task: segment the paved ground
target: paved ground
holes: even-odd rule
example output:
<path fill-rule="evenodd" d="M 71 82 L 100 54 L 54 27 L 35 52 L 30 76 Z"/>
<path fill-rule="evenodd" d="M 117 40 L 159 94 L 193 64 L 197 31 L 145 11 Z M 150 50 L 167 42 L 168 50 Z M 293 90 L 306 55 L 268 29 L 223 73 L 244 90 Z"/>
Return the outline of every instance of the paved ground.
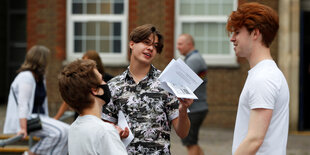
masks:
<path fill-rule="evenodd" d="M 200 132 L 200 145 L 202 148 L 206 155 L 227 155 L 231 154 L 231 149 L 233 134 L 233 130 L 231 129 L 222 129 L 210 128 L 204 127 Z M 310 155 L 310 136 L 309 132 L 305 134 L 298 133 L 300 134 L 289 134 L 287 148 L 287 155 Z M 177 155 L 181 155 L 186 154 L 186 149 L 182 145 L 179 139 L 173 131 L 173 135 L 171 140 L 172 144 L 172 149 L 171 147 L 172 154 Z"/>
<path fill-rule="evenodd" d="M 200 135 L 200 144 L 206 155 L 227 155 L 231 154 L 231 149 L 233 133 L 233 129 L 224 129 L 210 128 L 206 127 L 201 130 Z M 289 134 L 287 148 L 287 155 L 310 155 L 310 132 L 307 133 Z M 185 146 L 183 147 L 179 139 L 173 130 L 171 140 L 171 151 L 173 155 L 185 155 L 187 154 Z M 2 133 L 3 129 L 4 120 L 6 111 L 6 107 L 4 104 L 0 104 L 0 133 Z"/>

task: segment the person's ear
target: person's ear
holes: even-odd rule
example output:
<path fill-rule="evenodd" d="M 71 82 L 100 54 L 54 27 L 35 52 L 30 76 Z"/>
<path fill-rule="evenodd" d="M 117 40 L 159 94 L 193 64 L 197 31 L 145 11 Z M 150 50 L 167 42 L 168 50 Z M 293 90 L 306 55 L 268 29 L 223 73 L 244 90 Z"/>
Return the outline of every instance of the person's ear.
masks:
<path fill-rule="evenodd" d="M 94 95 L 98 95 L 99 91 L 99 89 L 95 88 L 91 88 L 91 93 Z"/>
<path fill-rule="evenodd" d="M 253 37 L 256 41 L 260 36 L 261 34 L 259 30 L 260 29 L 254 29 L 252 32 Z"/>
<path fill-rule="evenodd" d="M 132 41 L 130 41 L 129 44 L 130 49 L 132 49 L 135 43 Z"/>

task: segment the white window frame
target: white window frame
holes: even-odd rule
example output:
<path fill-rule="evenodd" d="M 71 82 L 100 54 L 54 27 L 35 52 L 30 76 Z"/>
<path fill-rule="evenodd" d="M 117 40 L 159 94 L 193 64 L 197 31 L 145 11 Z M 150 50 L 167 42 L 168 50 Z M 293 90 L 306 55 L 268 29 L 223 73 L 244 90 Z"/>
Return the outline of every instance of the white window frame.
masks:
<path fill-rule="evenodd" d="M 219 23 L 221 24 L 226 23 L 229 15 L 180 15 L 180 0 L 176 0 L 175 19 L 176 26 L 175 33 L 175 47 L 177 47 L 177 40 L 179 36 L 182 32 L 182 23 Z M 239 66 L 238 61 L 237 63 L 237 58 L 234 51 L 232 42 L 231 44 L 230 42 L 230 48 L 229 55 L 225 54 L 202 54 L 202 56 L 207 64 L 209 65 L 207 66 L 224 67 L 235 67 Z M 176 58 L 182 57 L 182 56 L 176 48 L 174 54 Z M 236 10 L 237 6 L 237 0 L 233 0 L 233 10 Z M 227 39 L 229 40 L 230 39 L 227 35 Z M 194 39 L 196 38 L 193 35 Z"/>
<path fill-rule="evenodd" d="M 100 56 L 105 66 L 127 66 L 129 63 L 127 59 L 127 54 L 128 44 L 127 46 L 128 38 L 127 39 L 128 31 L 128 0 L 124 0 L 124 12 L 122 15 L 100 14 L 88 15 L 90 14 L 72 14 L 72 0 L 67 0 L 67 29 L 66 34 L 67 32 L 66 55 L 66 61 L 70 62 L 82 57 L 83 55 L 86 51 L 82 51 L 82 53 L 74 53 L 74 22 L 93 22 L 91 21 L 100 22 L 121 22 L 121 53 L 99 53 Z"/>

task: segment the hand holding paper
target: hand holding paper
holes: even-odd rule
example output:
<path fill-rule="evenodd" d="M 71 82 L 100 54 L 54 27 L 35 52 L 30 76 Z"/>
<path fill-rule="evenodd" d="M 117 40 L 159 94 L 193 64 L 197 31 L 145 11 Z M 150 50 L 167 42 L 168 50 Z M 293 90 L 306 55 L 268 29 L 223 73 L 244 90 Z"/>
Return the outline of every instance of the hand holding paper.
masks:
<path fill-rule="evenodd" d="M 175 95 L 179 98 L 181 98 L 198 99 L 196 95 L 193 93 L 197 88 L 203 81 L 196 73 L 179 58 L 176 62 L 173 58 L 171 61 L 167 66 L 165 69 L 158 78 L 161 83 L 161 87 L 167 91 Z"/>
<path fill-rule="evenodd" d="M 134 137 L 129 127 L 125 117 L 122 111 L 119 111 L 118 116 L 118 123 L 117 125 L 123 129 L 125 129 L 127 127 L 129 130 L 129 134 L 127 138 L 122 139 L 123 144 L 124 142 L 125 147 L 127 147 L 133 139 Z"/>

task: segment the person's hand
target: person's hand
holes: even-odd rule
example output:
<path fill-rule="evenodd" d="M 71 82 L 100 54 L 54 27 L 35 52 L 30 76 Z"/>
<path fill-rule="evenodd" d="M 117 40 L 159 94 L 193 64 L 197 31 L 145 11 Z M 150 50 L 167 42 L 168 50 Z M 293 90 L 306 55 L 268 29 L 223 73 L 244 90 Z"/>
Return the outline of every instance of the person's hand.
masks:
<path fill-rule="evenodd" d="M 129 129 L 127 127 L 119 133 L 122 140 L 123 139 L 124 139 L 128 137 L 129 135 Z"/>
<path fill-rule="evenodd" d="M 187 112 L 187 110 L 191 105 L 193 103 L 193 99 L 178 98 L 179 102 L 180 102 L 179 107 L 179 111 L 184 112 L 184 111 Z"/>
<path fill-rule="evenodd" d="M 19 135 L 23 135 L 23 139 L 27 137 L 27 133 L 26 129 L 22 129 L 16 134 Z"/>
<path fill-rule="evenodd" d="M 58 116 L 54 116 L 53 119 L 58 120 L 59 120 L 59 117 Z"/>
<path fill-rule="evenodd" d="M 114 125 L 114 126 L 118 132 L 120 136 L 121 139 L 127 138 L 129 135 L 129 129 L 126 127 L 124 130 L 120 127 L 116 125 Z"/>

